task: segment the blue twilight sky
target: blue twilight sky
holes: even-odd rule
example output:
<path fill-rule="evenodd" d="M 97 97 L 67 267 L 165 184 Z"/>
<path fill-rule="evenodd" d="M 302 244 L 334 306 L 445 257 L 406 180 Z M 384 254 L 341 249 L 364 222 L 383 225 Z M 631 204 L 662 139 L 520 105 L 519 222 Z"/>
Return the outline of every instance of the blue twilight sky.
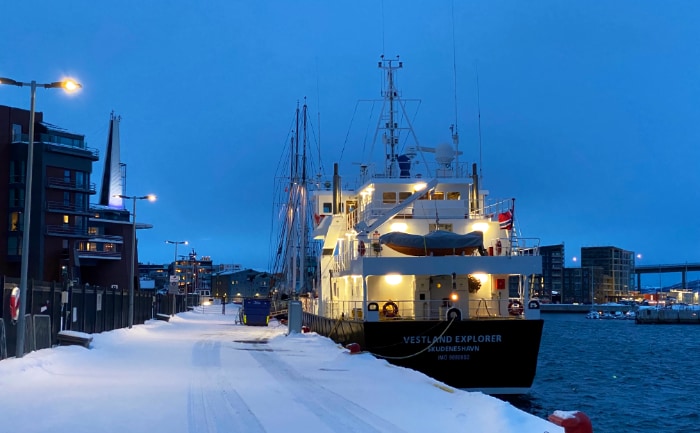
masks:
<path fill-rule="evenodd" d="M 47 121 L 86 136 L 89 145 L 104 154 L 110 111 L 121 116 L 121 160 L 127 164 L 127 195 L 158 194 L 158 202 L 137 204 L 138 221 L 153 223 L 154 229 L 139 232 L 140 259 L 157 264 L 173 260 L 174 250 L 164 240 L 188 240 L 200 255 L 211 255 L 215 263 L 236 263 L 261 270 L 268 269 L 274 176 L 297 102 L 307 96 L 324 154 L 327 175 L 344 147 L 342 167 L 353 168 L 358 142 L 345 142 L 357 100 L 379 97 L 381 75 L 376 66 L 380 54 L 400 55 L 405 64 L 398 81 L 404 97 L 423 100 L 414 125 L 423 146 L 449 141 L 449 125 L 455 122 L 455 98 L 462 149 L 467 160 L 479 160 L 477 124 L 477 66 L 480 92 L 484 187 L 497 197 L 516 197 L 516 214 L 523 236 L 539 237 L 543 245 L 565 243 L 569 265 L 581 246 L 613 245 L 643 254 L 640 264 L 700 262 L 700 245 L 696 220 L 700 209 L 700 1 L 444 1 L 321 1 L 171 1 L 63 2 L 30 0 L 3 4 L 0 31 L 0 75 L 23 81 L 51 82 L 70 75 L 85 85 L 79 94 L 68 96 L 57 90 L 37 90 L 37 107 Z M 0 104 L 28 108 L 30 90 L 0 85 Z M 100 184 L 103 160 L 94 165 L 93 181 Z"/>

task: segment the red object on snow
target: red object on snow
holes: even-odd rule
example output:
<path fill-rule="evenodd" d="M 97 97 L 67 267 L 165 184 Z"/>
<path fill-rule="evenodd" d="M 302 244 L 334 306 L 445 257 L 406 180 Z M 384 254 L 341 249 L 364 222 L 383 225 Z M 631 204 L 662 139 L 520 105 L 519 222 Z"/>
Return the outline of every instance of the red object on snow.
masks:
<path fill-rule="evenodd" d="M 301 329 L 302 333 L 306 333 L 310 332 L 310 328 L 309 327 L 304 325 L 304 326 L 301 327 Z"/>
<path fill-rule="evenodd" d="M 356 354 L 361 352 L 361 348 L 359 344 L 357 343 L 351 343 L 345 346 L 350 352 L 350 354 Z"/>
<path fill-rule="evenodd" d="M 18 287 L 14 287 L 11 292 L 10 301 L 10 310 L 11 319 L 14 323 L 18 320 L 20 307 L 20 290 Z"/>
<path fill-rule="evenodd" d="M 585 413 L 577 411 L 572 412 L 556 411 L 548 417 L 549 421 L 559 426 L 564 427 L 566 433 L 592 433 L 593 431 L 591 422 L 589 418 Z"/>

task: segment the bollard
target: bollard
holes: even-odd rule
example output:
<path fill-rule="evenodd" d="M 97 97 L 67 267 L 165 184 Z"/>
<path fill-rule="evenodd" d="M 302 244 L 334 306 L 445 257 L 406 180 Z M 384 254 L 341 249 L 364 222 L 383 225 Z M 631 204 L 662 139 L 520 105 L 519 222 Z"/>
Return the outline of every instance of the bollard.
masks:
<path fill-rule="evenodd" d="M 592 433 L 593 431 L 591 422 L 588 416 L 582 412 L 576 411 L 569 412 L 567 411 L 556 411 L 548 417 L 549 421 L 559 426 L 564 427 L 566 433 Z"/>

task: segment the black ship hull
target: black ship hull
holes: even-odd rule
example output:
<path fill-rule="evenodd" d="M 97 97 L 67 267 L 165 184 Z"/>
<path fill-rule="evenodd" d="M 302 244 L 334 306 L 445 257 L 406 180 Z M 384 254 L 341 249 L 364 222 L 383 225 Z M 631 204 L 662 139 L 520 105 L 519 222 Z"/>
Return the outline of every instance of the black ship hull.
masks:
<path fill-rule="evenodd" d="M 375 322 L 339 321 L 304 313 L 304 323 L 310 330 L 330 338 L 341 344 L 358 343 L 362 349 L 395 365 L 413 369 L 455 388 L 483 391 L 492 394 L 524 394 L 531 387 L 536 373 L 537 361 L 543 326 L 543 320 L 491 319 L 485 320 L 441 321 L 379 321 Z"/>

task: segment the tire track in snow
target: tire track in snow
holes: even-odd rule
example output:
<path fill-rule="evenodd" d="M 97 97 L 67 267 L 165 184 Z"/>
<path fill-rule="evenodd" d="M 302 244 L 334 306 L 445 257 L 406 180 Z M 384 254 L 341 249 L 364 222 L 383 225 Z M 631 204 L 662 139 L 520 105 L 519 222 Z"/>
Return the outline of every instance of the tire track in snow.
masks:
<path fill-rule="evenodd" d="M 188 394 L 188 429 L 190 433 L 242 432 L 250 433 L 265 433 L 264 428 L 242 398 L 236 391 L 221 370 L 220 349 L 222 344 L 218 341 L 202 340 L 195 344 L 192 351 L 192 362 L 195 372 Z"/>
<path fill-rule="evenodd" d="M 269 374 L 288 389 L 296 398 L 296 402 L 303 405 L 333 431 L 347 433 L 406 433 L 400 427 L 338 394 L 307 378 L 282 360 L 275 352 L 255 351 L 249 352 Z"/>

